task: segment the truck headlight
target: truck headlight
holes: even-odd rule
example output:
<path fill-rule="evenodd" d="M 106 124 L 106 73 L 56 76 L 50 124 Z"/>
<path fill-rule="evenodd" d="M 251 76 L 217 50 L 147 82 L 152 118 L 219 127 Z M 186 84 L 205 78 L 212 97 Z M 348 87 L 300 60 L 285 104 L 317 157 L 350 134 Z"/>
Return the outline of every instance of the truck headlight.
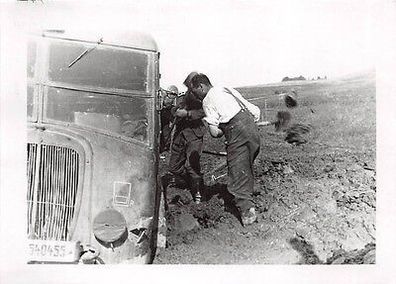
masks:
<path fill-rule="evenodd" d="M 113 244 L 127 234 L 127 226 L 126 221 L 123 215 L 119 212 L 113 209 L 107 209 L 102 211 L 95 217 L 93 225 L 93 232 L 96 238 L 100 241 L 105 245 L 113 247 Z"/>

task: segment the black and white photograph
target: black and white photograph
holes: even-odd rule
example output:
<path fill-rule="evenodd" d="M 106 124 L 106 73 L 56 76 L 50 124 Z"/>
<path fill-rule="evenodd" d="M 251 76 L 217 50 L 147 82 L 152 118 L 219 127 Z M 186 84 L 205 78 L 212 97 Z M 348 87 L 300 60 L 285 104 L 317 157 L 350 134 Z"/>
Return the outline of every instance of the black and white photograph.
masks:
<path fill-rule="evenodd" d="M 395 250 L 395 151 L 394 147 L 395 101 L 396 1 L 284 0 L 100 1 L 35 1 L 2 1 L 1 6 L 1 183 L 0 202 L 1 258 L 0 283 L 72 283 L 137 281 L 174 283 L 179 277 L 183 282 L 234 283 L 254 282 L 327 283 L 394 283 L 396 275 L 390 268 Z"/>

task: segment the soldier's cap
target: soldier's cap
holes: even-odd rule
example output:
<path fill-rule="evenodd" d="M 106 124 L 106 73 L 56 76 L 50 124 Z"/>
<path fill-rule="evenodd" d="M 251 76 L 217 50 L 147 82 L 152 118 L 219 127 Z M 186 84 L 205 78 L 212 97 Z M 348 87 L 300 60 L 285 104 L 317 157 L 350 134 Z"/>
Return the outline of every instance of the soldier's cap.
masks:
<path fill-rule="evenodd" d="M 177 95 L 179 94 L 178 88 L 174 85 L 170 85 L 166 90 L 167 93 L 169 93 Z"/>

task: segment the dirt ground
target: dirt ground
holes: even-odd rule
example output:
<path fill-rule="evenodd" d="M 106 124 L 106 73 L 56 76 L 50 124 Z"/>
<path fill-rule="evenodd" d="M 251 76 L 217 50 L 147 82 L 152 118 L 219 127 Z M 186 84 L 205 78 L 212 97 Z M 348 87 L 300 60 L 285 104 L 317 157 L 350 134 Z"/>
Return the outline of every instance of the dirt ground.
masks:
<path fill-rule="evenodd" d="M 188 189 L 170 187 L 167 191 L 167 248 L 158 251 L 154 264 L 344 264 L 375 263 L 376 222 L 375 119 L 375 82 L 372 75 L 332 81 L 269 85 L 239 89 L 248 98 L 266 97 L 265 105 L 273 110 L 265 113 L 270 118 L 278 110 L 285 110 L 280 99 L 274 94 L 275 90 L 286 91 L 297 90 L 299 106 L 290 110 L 292 117 L 289 127 L 277 132 L 271 127 L 260 127 L 262 142 L 260 154 L 255 162 L 255 185 L 254 200 L 258 218 L 258 222 L 244 228 L 237 218 L 227 193 L 226 157 L 202 154 L 202 166 L 208 194 L 201 204 L 195 204 Z M 223 138 L 213 139 L 206 135 L 204 148 L 213 151 L 225 151 Z M 165 153 L 160 172 L 166 172 L 169 153 Z M 293 131 L 298 134 L 296 139 L 285 140 Z M 253 102 L 263 108 L 264 101 L 258 100 Z M 216 180 L 211 179 L 212 175 L 221 177 Z M 298 131 L 302 127 L 307 131 Z"/>

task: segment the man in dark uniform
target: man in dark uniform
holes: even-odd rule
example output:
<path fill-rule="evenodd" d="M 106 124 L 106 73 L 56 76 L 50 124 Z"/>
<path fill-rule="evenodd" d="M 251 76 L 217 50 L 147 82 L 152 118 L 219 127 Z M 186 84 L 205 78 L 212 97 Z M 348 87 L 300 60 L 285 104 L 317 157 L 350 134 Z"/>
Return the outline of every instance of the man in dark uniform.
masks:
<path fill-rule="evenodd" d="M 205 127 L 201 119 L 206 115 L 202 108 L 202 103 L 191 91 L 191 78 L 198 73 L 192 71 L 187 77 L 183 83 L 188 89 L 185 94 L 178 97 L 177 104 L 172 110 L 175 120 L 175 131 L 170 151 L 169 171 L 172 175 L 171 183 L 181 186 L 186 185 L 190 188 L 193 196 L 196 203 L 200 203 L 201 199 L 201 191 L 203 188 L 203 174 L 201 173 L 200 158 L 202 153 L 203 139 L 205 131 Z"/>
<path fill-rule="evenodd" d="M 163 151 L 169 150 L 171 140 L 172 120 L 173 122 L 172 108 L 174 107 L 176 99 L 179 93 L 177 86 L 171 85 L 165 90 L 163 90 L 163 105 L 161 111 L 161 124 L 160 147 L 160 153 L 165 152 Z"/>

